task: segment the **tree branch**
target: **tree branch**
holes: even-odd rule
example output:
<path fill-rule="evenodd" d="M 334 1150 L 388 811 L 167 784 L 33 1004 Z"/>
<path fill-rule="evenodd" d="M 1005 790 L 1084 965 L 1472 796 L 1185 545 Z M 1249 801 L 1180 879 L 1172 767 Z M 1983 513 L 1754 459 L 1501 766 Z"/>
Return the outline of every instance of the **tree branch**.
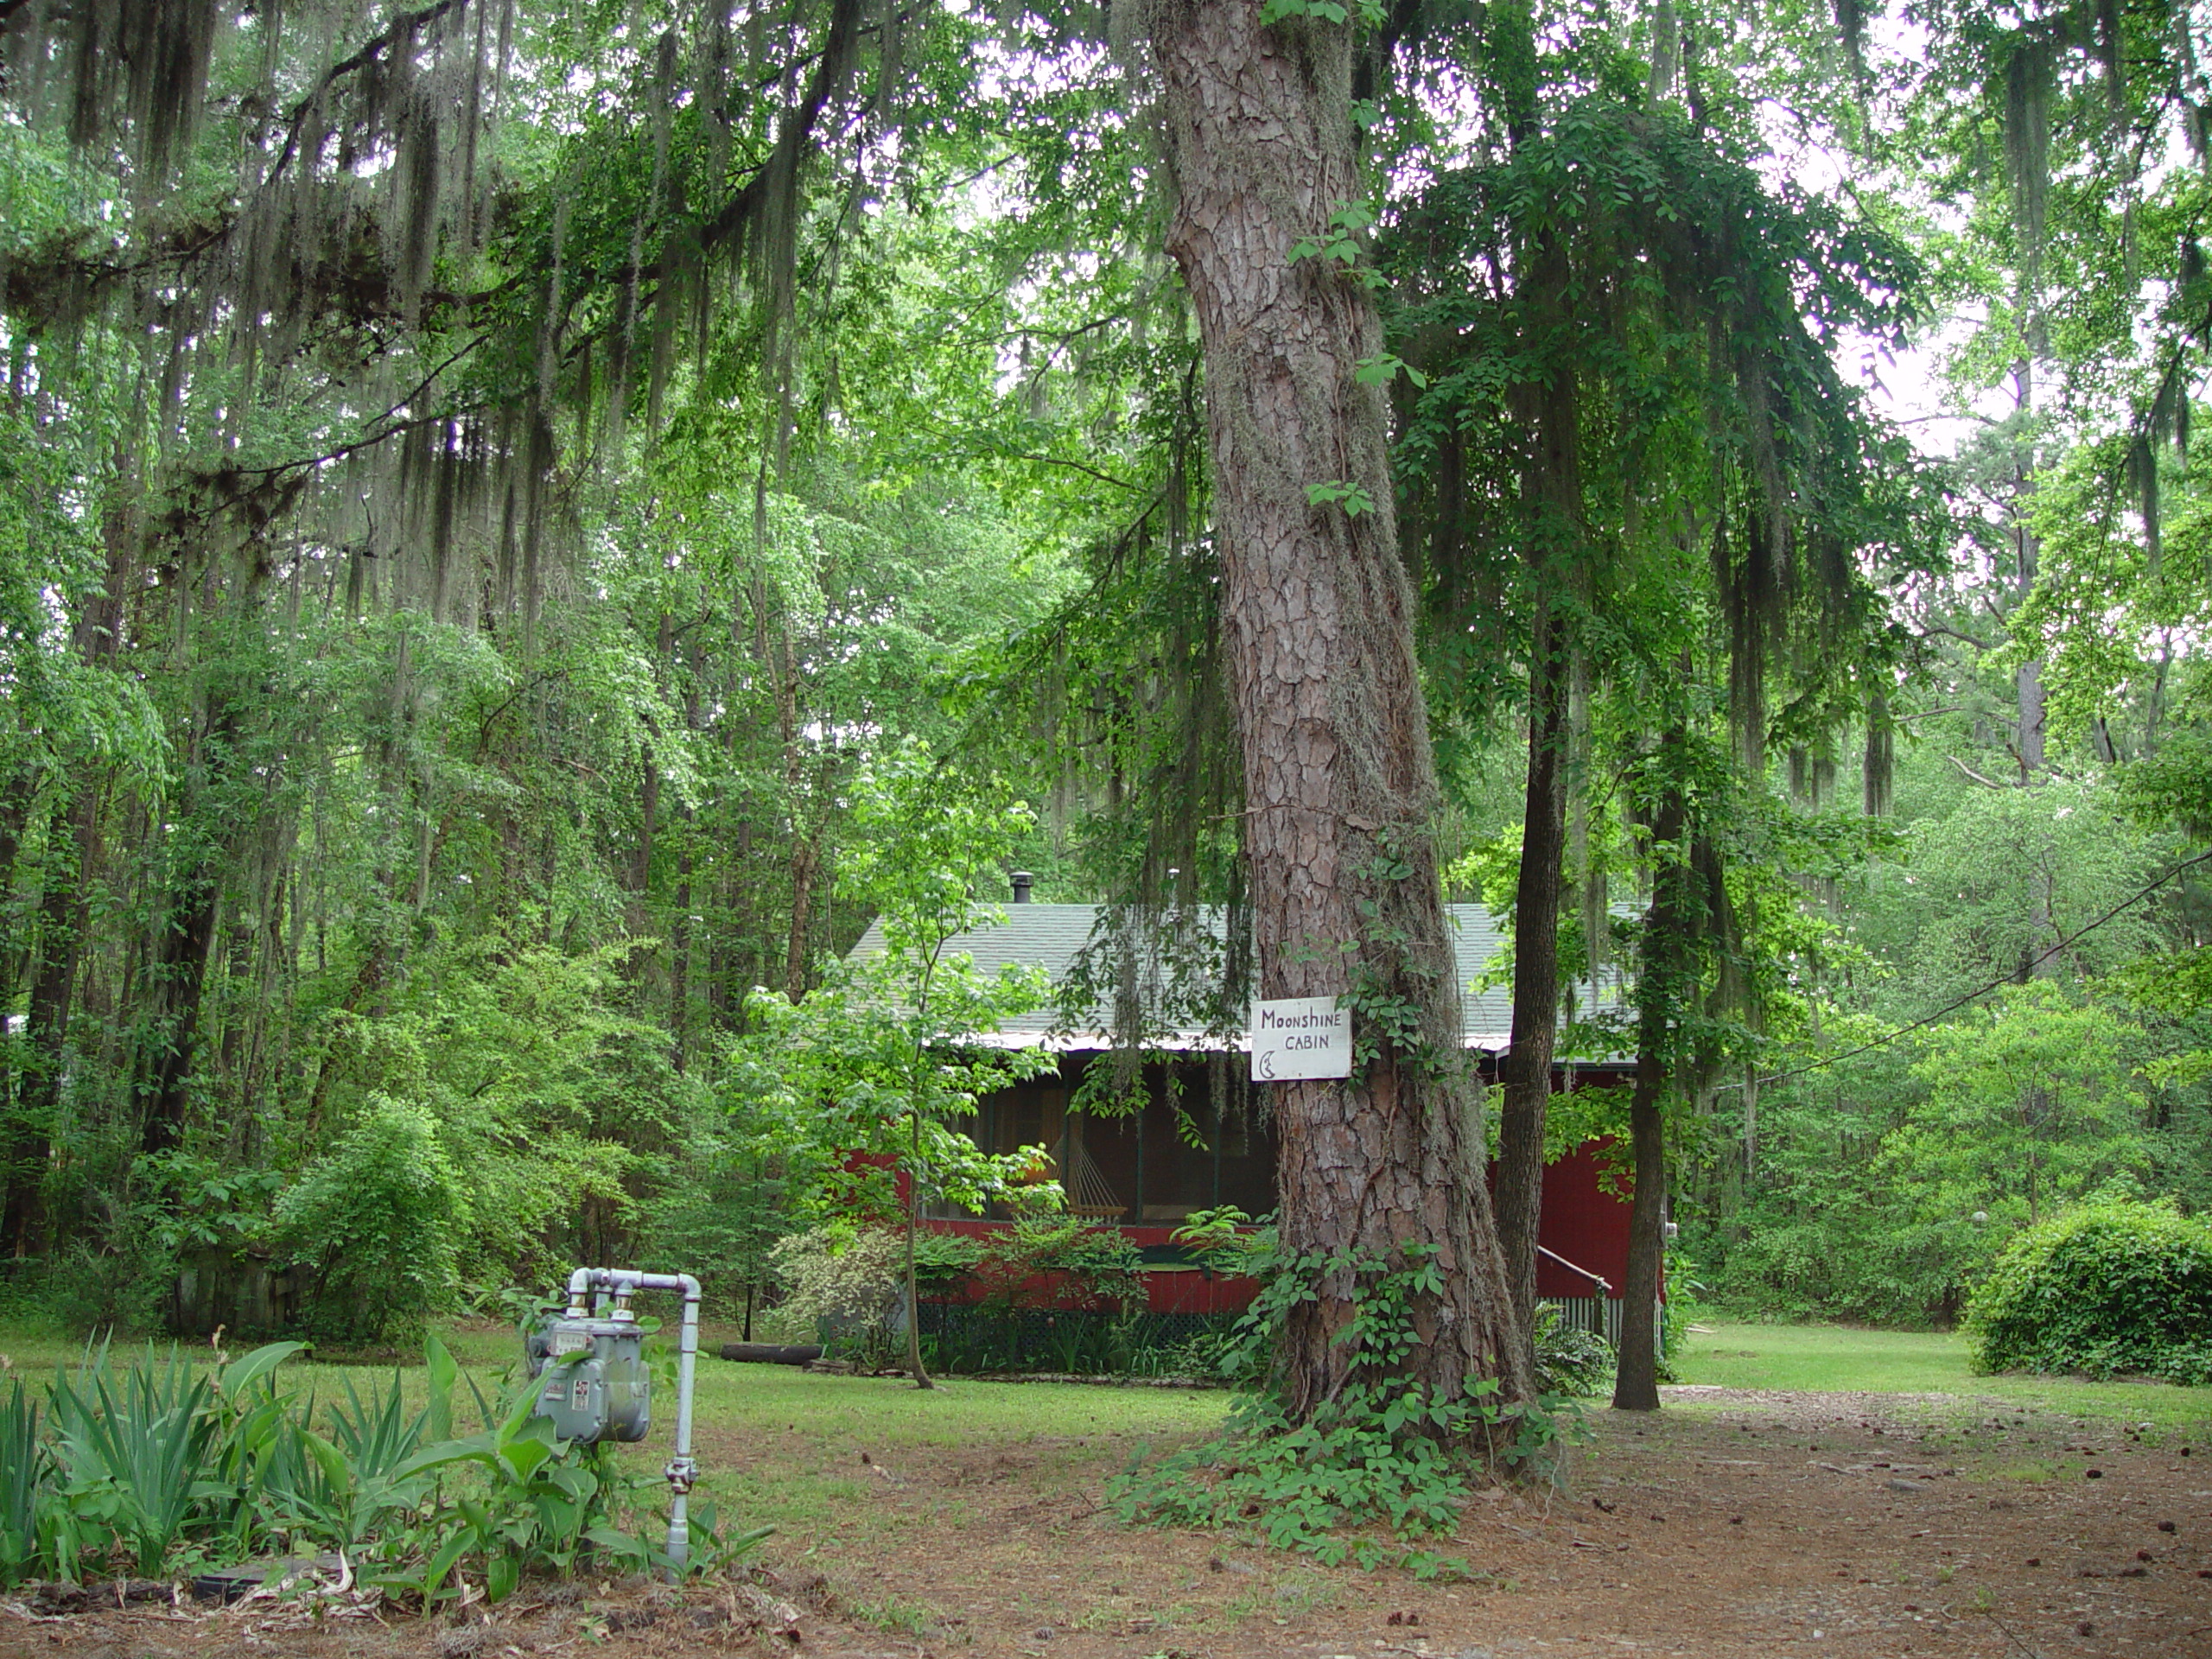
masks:
<path fill-rule="evenodd" d="M 1074 460 L 1014 449 L 986 435 L 980 439 L 982 447 L 1004 458 L 1065 467 L 1082 473 L 1119 489 L 1134 491 L 1141 486 Z"/>
<path fill-rule="evenodd" d="M 260 188 L 266 188 L 285 168 L 297 151 L 301 126 L 307 115 L 337 81 L 372 64 L 389 48 L 442 16 L 469 3 L 469 0 L 436 0 L 416 12 L 398 15 L 387 27 L 353 54 L 329 67 L 313 88 L 295 105 L 288 118 L 286 140 Z"/>
<path fill-rule="evenodd" d="M 1918 629 L 1919 637 L 1925 639 L 1941 635 L 1956 639 L 1985 652 L 1993 651 L 1999 648 L 1997 644 L 1944 624 L 1928 624 Z"/>
<path fill-rule="evenodd" d="M 775 142 L 777 149 L 804 147 L 830 99 L 850 67 L 854 50 L 861 30 L 862 9 L 855 0 L 833 0 L 829 29 L 816 61 L 815 69 L 802 102 L 779 127 Z M 758 214 L 774 169 L 764 165 L 706 226 L 702 237 L 702 245 L 711 247 L 729 238 Z"/>
<path fill-rule="evenodd" d="M 1974 770 L 1955 756 L 1946 755 L 1945 758 L 1969 779 L 1984 786 L 1998 790 L 2005 790 L 2008 785 L 1993 779 Z"/>

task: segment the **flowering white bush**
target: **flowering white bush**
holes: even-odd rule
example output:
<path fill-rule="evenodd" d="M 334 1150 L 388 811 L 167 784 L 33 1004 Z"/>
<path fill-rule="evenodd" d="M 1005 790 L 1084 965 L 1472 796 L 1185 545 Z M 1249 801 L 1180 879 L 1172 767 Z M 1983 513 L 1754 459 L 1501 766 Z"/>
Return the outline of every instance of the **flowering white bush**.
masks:
<path fill-rule="evenodd" d="M 867 1368 L 893 1363 L 903 1327 L 904 1245 L 897 1230 L 880 1227 L 824 1227 L 781 1238 L 770 1252 L 771 1265 L 785 1294 L 781 1311 L 792 1326 L 823 1332 L 835 1352 Z"/>

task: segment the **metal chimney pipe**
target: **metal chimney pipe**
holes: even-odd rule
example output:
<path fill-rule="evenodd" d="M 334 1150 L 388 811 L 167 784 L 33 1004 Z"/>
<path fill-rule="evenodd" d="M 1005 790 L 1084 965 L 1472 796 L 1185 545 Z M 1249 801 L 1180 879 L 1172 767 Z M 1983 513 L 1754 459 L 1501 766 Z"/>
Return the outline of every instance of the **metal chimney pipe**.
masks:
<path fill-rule="evenodd" d="M 1012 902 L 1018 905 L 1030 903 L 1033 876 L 1030 872 L 1016 870 L 1011 873 Z"/>

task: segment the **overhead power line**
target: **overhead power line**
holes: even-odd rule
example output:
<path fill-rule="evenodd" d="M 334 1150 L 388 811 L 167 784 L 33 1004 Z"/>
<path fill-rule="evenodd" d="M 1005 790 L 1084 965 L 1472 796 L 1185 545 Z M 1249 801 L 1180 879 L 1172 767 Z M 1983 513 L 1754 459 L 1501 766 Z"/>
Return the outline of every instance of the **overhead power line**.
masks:
<path fill-rule="evenodd" d="M 1836 1065 L 1845 1060 L 1882 1048 L 2007 984 L 2018 982 L 2018 975 L 2009 973 L 1965 994 L 1948 1003 L 1883 1036 L 1840 1053 L 1756 1080 L 1760 1088 Z M 2089 933 L 2113 919 L 2194 867 L 2212 861 L 2212 849 L 2184 861 L 2132 894 L 2094 919 L 2044 949 L 2027 966 L 2030 973 Z"/>

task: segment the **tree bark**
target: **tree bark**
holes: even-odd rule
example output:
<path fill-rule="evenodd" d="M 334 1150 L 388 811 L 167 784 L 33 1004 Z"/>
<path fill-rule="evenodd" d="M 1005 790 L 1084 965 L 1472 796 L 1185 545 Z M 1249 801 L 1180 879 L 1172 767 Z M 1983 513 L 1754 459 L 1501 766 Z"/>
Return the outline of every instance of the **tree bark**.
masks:
<path fill-rule="evenodd" d="M 2031 354 L 2017 362 L 2014 374 L 2016 410 L 2026 434 L 2016 467 L 2012 501 L 2016 554 L 2014 608 L 2024 605 L 2033 590 L 2039 568 L 2040 541 L 2029 519 L 2029 508 L 2037 487 L 2032 421 L 2035 391 L 2035 359 Z M 2015 754 L 2020 785 L 2031 785 L 2045 766 L 2045 692 L 2040 654 L 2025 657 L 2015 671 L 2016 717 Z M 2033 341 L 2042 335 L 2044 322 L 2039 296 L 2031 290 L 2025 296 L 2030 307 L 2025 340 Z"/>
<path fill-rule="evenodd" d="M 1529 1370 L 1482 1177 L 1482 1135 L 1465 1064 L 1459 1007 L 1432 839 L 1437 791 L 1413 645 L 1410 589 L 1397 556 L 1381 390 L 1357 384 L 1356 365 L 1382 353 L 1381 328 L 1367 290 L 1335 258 L 1291 258 L 1294 245 L 1324 232 L 1338 207 L 1366 194 L 1353 157 L 1349 107 L 1352 42 L 1345 27 L 1297 19 L 1262 29 L 1257 0 L 1164 0 L 1150 13 L 1150 44 L 1164 84 L 1167 156 L 1179 196 L 1167 243 L 1191 292 L 1204 352 L 1226 655 L 1241 727 L 1255 936 L 1262 996 L 1336 995 L 1351 1002 L 1361 1065 L 1353 1078 L 1278 1084 L 1280 1236 L 1287 1251 L 1402 1258 L 1408 1249 L 1430 1252 L 1443 1289 L 1413 1310 L 1421 1344 L 1405 1363 L 1409 1376 L 1455 1399 L 1471 1379 L 1497 1377 L 1508 1401 L 1530 1395 Z M 1359 1274 L 1344 1268 L 1325 1273 L 1287 1323 L 1278 1373 L 1286 1409 L 1304 1419 L 1343 1388 L 1357 1355 L 1340 1338 L 1357 1313 Z M 1355 486 L 1372 505 L 1357 512 L 1308 499 L 1309 485 Z"/>
<path fill-rule="evenodd" d="M 2024 786 L 2033 784 L 2046 766 L 2045 748 L 2046 696 L 2041 658 L 2033 656 L 2022 661 L 2016 671 L 2016 754 L 2019 783 Z M 2018 533 L 2019 552 L 2018 599 L 2024 602 L 2033 586 L 2039 558 L 2039 538 L 2023 525 Z"/>
<path fill-rule="evenodd" d="M 814 889 L 820 866 L 815 846 L 801 829 L 796 798 L 791 807 L 795 836 L 787 866 L 791 888 L 791 911 L 785 944 L 784 968 L 785 989 L 787 999 L 796 1006 L 805 995 L 808 975 L 808 947 L 812 924 Z"/>
<path fill-rule="evenodd" d="M 1667 1191 L 1663 1104 L 1679 1013 L 1690 995 L 1688 943 L 1694 874 L 1684 843 L 1687 809 L 1679 774 L 1667 766 L 1658 801 L 1649 822 L 1656 855 L 1651 902 L 1646 914 L 1637 978 L 1638 1052 L 1630 1111 L 1634 1180 L 1620 1345 L 1612 1406 L 1618 1410 L 1656 1410 L 1659 1338 L 1657 1305 L 1662 1263 Z M 1679 730 L 1662 741 L 1663 768 L 1666 748 L 1682 744 Z"/>
<path fill-rule="evenodd" d="M 171 899 L 175 906 L 155 942 L 148 980 L 156 1007 L 140 1064 L 137 1090 L 143 1106 L 142 1147 L 148 1154 L 171 1150 L 183 1144 L 189 1112 L 190 1090 L 200 1038 L 200 1015 L 210 969 L 221 897 L 220 880 L 206 868 L 194 868 L 183 880 Z"/>
<path fill-rule="evenodd" d="M 1529 744 L 1522 846 L 1516 900 L 1512 1027 L 1504 1066 L 1497 1192 L 1499 1230 L 1517 1318 L 1526 1329 L 1534 1317 L 1541 1213 L 1543 1144 L 1559 1013 L 1557 931 L 1566 830 L 1570 656 L 1568 624 L 1550 595 L 1571 578 L 1582 535 L 1579 382 L 1571 361 L 1519 387 L 1515 400 L 1535 439 L 1523 482 L 1533 518 L 1528 527 L 1524 563 L 1533 606 L 1529 693 Z M 1562 340 L 1571 335 L 1571 265 L 1560 235 L 1548 231 L 1530 251 L 1531 296 L 1543 333 Z M 1535 130 L 1531 108 L 1513 113 L 1516 147 Z M 1526 29 L 1526 18 L 1502 19 L 1507 28 Z"/>
<path fill-rule="evenodd" d="M 918 1108 L 912 1116 L 910 1153 L 912 1166 L 908 1173 L 906 1200 L 903 1208 L 903 1290 L 908 1370 L 914 1386 L 924 1390 L 936 1387 L 927 1370 L 921 1354 L 918 1334 L 918 1299 L 916 1249 L 918 1229 L 921 1183 L 920 1114 Z"/>
<path fill-rule="evenodd" d="M 673 916 L 671 925 L 671 977 L 669 995 L 669 1022 L 673 1069 L 681 1076 L 688 1065 L 691 958 L 693 951 L 691 918 L 693 863 L 693 810 L 680 797 L 677 810 L 680 827 Z M 699 703 L 696 666 L 685 693 L 686 731 L 696 734 L 699 728 Z"/>
<path fill-rule="evenodd" d="M 16 966 L 16 945 L 14 925 L 14 899 L 17 861 L 36 789 L 37 774 L 29 766 L 14 768 L 0 785 L 0 1009 L 13 1005 L 16 987 L 13 977 Z M 0 1071 L 0 1087 L 5 1087 L 4 1071 Z"/>
<path fill-rule="evenodd" d="M 1545 1127 L 1557 1033 L 1559 989 L 1557 937 L 1566 823 L 1565 749 L 1567 739 L 1568 664 L 1556 617 L 1540 601 L 1533 633 L 1530 677 L 1529 741 L 1523 837 L 1515 906 L 1513 1001 L 1510 1042 L 1503 1067 L 1500 1153 L 1497 1179 L 1497 1225 L 1516 1318 L 1525 1331 L 1533 1319 L 1535 1300 Z"/>
<path fill-rule="evenodd" d="M 1630 1114 L 1634 1179 L 1620 1345 L 1612 1406 L 1617 1410 L 1658 1409 L 1657 1380 L 1660 1333 L 1656 1301 L 1662 1263 L 1666 1192 L 1662 1098 L 1669 1067 L 1662 1048 L 1640 1044 Z"/>

